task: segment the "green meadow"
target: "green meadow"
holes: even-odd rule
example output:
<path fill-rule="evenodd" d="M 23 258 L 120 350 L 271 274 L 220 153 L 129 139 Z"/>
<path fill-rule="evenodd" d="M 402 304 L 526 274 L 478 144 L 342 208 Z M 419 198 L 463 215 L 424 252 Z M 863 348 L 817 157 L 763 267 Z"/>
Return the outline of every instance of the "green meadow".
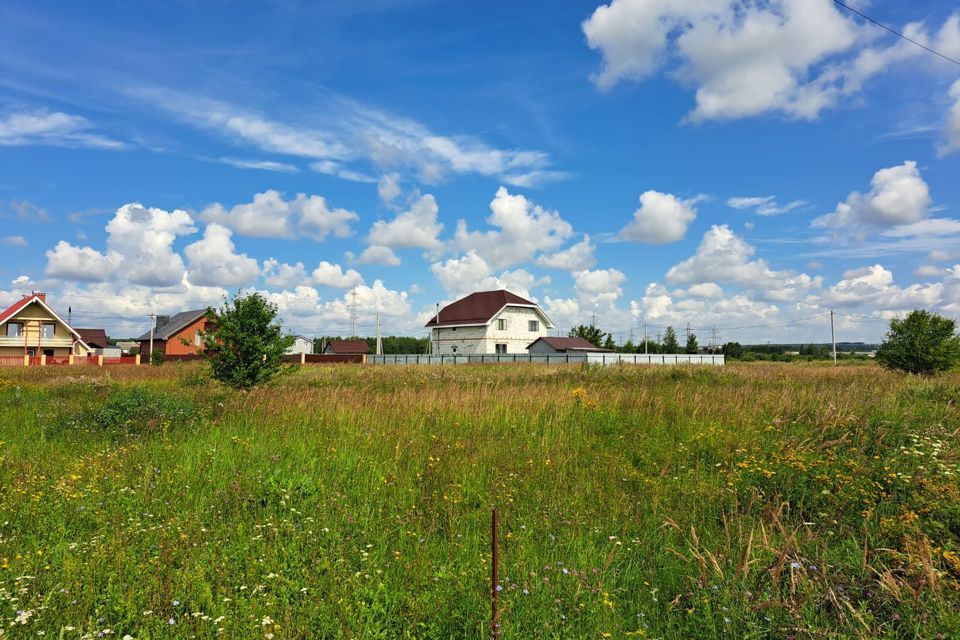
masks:
<path fill-rule="evenodd" d="M 268 386 L 243 394 L 212 383 L 201 365 L 16 368 L 0 370 L 0 638 L 490 638 L 491 508 L 500 513 L 501 638 L 916 638 L 960 638 L 960 374 L 924 379 L 890 373 L 874 365 L 751 364 L 717 368 L 496 365 L 429 367 L 315 366 L 290 370 Z"/>

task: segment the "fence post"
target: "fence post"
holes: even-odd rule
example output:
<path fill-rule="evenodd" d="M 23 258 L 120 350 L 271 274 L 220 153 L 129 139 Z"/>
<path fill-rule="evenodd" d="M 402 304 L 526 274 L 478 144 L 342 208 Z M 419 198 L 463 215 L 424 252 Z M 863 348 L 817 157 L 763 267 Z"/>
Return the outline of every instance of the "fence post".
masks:
<path fill-rule="evenodd" d="M 41 354 L 40 359 L 40 365 L 42 366 L 46 366 L 46 354 Z"/>
<path fill-rule="evenodd" d="M 26 355 L 25 353 L 23 361 L 24 366 L 29 366 L 30 364 L 30 357 L 27 353 Z"/>
<path fill-rule="evenodd" d="M 307 355 L 303 352 L 301 352 L 300 355 L 300 363 L 301 365 L 305 364 L 305 355 Z"/>
<path fill-rule="evenodd" d="M 68 357 L 68 363 L 69 365 L 73 365 L 75 361 L 74 356 L 74 354 L 70 354 Z"/>
<path fill-rule="evenodd" d="M 140 354 L 136 354 L 135 357 L 135 366 L 140 366 L 141 362 L 141 356 Z"/>
<path fill-rule="evenodd" d="M 102 367 L 104 362 L 104 358 L 103 355 L 99 355 L 97 356 L 98 360 L 98 366 L 101 367 Z"/>

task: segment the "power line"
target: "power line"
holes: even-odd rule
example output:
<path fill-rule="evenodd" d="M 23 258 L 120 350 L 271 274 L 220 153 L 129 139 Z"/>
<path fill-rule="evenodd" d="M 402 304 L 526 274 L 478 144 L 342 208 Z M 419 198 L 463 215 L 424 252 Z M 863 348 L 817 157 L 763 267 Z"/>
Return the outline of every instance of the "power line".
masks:
<path fill-rule="evenodd" d="M 939 57 L 960 67 L 960 61 L 948 56 L 933 49 L 878 21 L 870 17 L 839 0 L 833 0 L 835 4 L 857 15 L 871 23 Z"/>

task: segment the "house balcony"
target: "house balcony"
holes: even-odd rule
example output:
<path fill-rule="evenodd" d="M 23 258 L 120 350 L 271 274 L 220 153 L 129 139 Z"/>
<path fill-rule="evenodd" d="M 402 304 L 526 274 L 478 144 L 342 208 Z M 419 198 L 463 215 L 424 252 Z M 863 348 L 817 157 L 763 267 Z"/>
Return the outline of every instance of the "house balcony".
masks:
<path fill-rule="evenodd" d="M 31 335 L 25 338 L 23 335 L 16 337 L 4 336 L 0 336 L 0 347 L 22 348 L 71 348 L 74 343 L 73 337 L 40 338 L 35 335 Z"/>

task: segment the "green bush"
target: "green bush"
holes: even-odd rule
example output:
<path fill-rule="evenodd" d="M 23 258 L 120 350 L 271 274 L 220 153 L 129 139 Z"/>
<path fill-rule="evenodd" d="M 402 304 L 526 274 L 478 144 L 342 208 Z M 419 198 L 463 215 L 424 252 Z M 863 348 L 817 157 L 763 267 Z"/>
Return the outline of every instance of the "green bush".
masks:
<path fill-rule="evenodd" d="M 952 369 L 960 362 L 960 337 L 956 333 L 955 320 L 922 310 L 914 310 L 903 319 L 893 319 L 890 323 L 890 329 L 876 354 L 876 359 L 887 368 L 923 375 L 931 375 Z"/>

